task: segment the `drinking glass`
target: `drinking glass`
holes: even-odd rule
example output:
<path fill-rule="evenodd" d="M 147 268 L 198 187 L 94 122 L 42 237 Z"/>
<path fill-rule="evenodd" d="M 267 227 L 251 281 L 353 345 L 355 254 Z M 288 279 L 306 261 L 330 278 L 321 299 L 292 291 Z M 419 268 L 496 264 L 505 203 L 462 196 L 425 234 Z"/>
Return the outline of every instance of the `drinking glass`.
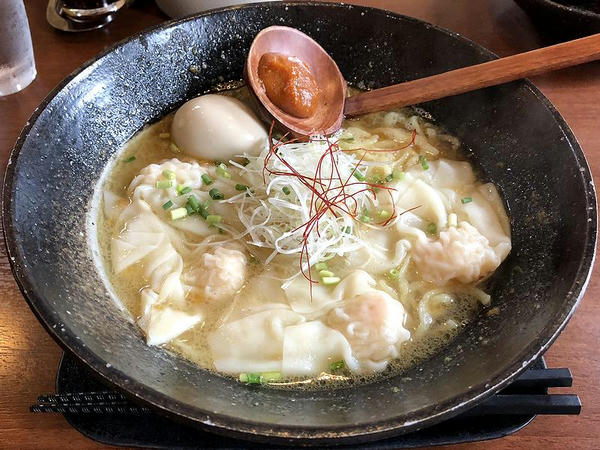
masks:
<path fill-rule="evenodd" d="M 8 95 L 22 90 L 34 80 L 37 74 L 35 66 L 30 30 L 23 0 L 0 0 L 0 96 Z"/>

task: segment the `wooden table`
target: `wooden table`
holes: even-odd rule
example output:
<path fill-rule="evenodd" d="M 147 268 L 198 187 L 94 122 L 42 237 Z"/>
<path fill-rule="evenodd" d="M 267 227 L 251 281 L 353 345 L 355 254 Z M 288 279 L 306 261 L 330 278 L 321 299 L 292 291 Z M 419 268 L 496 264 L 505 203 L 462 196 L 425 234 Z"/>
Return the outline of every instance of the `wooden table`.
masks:
<path fill-rule="evenodd" d="M 59 415 L 35 415 L 28 412 L 28 407 L 40 393 L 53 392 L 55 374 L 61 351 L 33 316 L 15 284 L 2 245 L 0 266 L 0 447 L 23 448 L 95 448 L 99 445 L 75 432 Z M 574 373 L 574 391 L 580 395 L 583 403 L 582 414 L 577 417 L 543 416 L 515 435 L 491 442 L 458 446 L 463 448 L 482 449 L 537 448 L 600 448 L 600 354 L 597 350 L 600 339 L 600 281 L 596 268 L 584 299 L 566 330 L 545 356 L 550 366 L 569 367 Z M 22 92 L 6 97 L 0 97 L 0 160 L 4 169 L 11 148 L 33 110 L 59 81 L 81 64 L 115 42 L 167 18 L 149 1 L 141 2 L 119 15 L 115 21 L 104 29 L 80 34 L 66 34 L 53 30 L 45 21 L 45 0 L 30 0 L 26 2 L 30 22 L 38 72 L 37 79 Z M 459 33 L 503 56 L 539 47 L 544 43 L 524 13 L 510 0 L 362 0 L 355 3 L 385 8 L 430 22 Z M 534 78 L 534 82 L 553 102 L 572 128 L 585 151 L 594 175 L 600 176 L 600 62 L 586 65 Z"/>

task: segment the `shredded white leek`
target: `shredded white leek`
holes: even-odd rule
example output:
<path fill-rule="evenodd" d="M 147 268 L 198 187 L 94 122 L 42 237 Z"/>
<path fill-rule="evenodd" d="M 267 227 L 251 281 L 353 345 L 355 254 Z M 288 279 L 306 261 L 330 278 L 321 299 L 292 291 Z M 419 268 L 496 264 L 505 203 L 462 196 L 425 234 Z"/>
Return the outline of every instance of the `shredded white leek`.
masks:
<path fill-rule="evenodd" d="M 236 205 L 238 217 L 244 228 L 239 235 L 249 235 L 249 244 L 259 247 L 273 249 L 267 263 L 277 254 L 297 254 L 304 253 L 310 255 L 310 265 L 366 247 L 356 230 L 356 221 L 347 211 L 374 210 L 378 203 L 371 192 L 365 189 L 367 185 L 356 180 L 352 175 L 356 169 L 366 172 L 366 167 L 354 155 L 334 150 L 335 165 L 329 156 L 324 157 L 318 178 L 323 184 L 315 187 L 327 202 L 334 202 L 340 198 L 342 185 L 346 194 L 353 197 L 341 203 L 339 208 L 325 211 L 318 219 L 318 225 L 305 238 L 306 225 L 315 213 L 315 204 L 310 202 L 320 201 L 298 176 L 281 175 L 277 173 L 290 173 L 283 160 L 301 176 L 314 179 L 319 162 L 330 145 L 325 139 L 314 139 L 310 142 L 285 144 L 278 148 L 277 155 L 270 156 L 263 179 L 264 162 L 270 150 L 267 146 L 258 157 L 243 155 L 250 162 L 245 166 L 230 162 L 238 168 L 242 178 L 255 189 L 254 195 L 241 194 L 230 198 L 226 202 Z M 302 269 L 307 270 L 308 261 L 304 260 Z"/>

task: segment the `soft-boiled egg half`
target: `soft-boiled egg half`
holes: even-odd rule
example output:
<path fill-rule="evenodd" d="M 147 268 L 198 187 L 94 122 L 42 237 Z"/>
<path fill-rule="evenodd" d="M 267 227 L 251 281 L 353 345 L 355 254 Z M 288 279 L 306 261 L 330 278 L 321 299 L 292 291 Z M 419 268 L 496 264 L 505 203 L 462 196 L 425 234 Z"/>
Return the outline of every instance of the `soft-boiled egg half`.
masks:
<path fill-rule="evenodd" d="M 195 158 L 207 160 L 226 160 L 245 153 L 252 155 L 258 155 L 267 143 L 268 136 L 264 127 L 249 107 L 235 98 L 223 95 L 209 94 L 192 99 L 181 106 L 174 116 L 171 132 L 172 138 L 182 152 Z"/>

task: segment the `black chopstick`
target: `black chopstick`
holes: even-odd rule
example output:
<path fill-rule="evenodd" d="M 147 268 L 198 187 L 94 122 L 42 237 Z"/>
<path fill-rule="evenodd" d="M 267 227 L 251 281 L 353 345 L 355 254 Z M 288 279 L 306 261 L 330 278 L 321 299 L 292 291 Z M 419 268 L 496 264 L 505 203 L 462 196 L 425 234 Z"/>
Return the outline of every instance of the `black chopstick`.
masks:
<path fill-rule="evenodd" d="M 38 397 L 37 401 L 41 403 L 66 403 L 66 404 L 74 402 L 95 402 L 124 401 L 128 401 L 128 399 L 121 393 L 113 391 L 96 391 L 92 392 L 70 393 L 52 394 L 42 395 Z"/>
<path fill-rule="evenodd" d="M 563 394 L 542 395 L 514 394 L 512 395 L 496 395 L 471 409 L 465 412 L 462 416 L 507 415 L 526 415 L 549 414 L 574 415 L 579 414 L 581 410 L 581 404 L 577 395 Z M 138 406 L 127 402 L 119 401 L 117 402 L 82 402 L 62 403 L 56 402 L 31 406 L 29 411 L 39 413 L 49 412 L 62 413 L 87 414 L 146 414 L 152 412 L 149 408 Z"/>
<path fill-rule="evenodd" d="M 149 408 L 132 403 L 125 395 L 114 391 L 97 391 L 91 392 L 52 394 L 39 396 L 37 404 L 30 407 L 30 412 L 45 412 L 95 414 L 146 414 L 152 412 Z M 493 396 L 463 414 L 467 416 L 486 415 L 524 415 L 547 414 L 579 414 L 581 409 L 581 403 L 577 395 L 559 394 L 546 395 L 523 394 L 518 393 L 512 394 L 504 393 Z M 531 369 L 525 372 L 508 387 L 508 389 L 562 387 L 572 387 L 572 376 L 570 370 L 566 368 L 557 369 Z"/>
<path fill-rule="evenodd" d="M 572 374 L 568 368 L 558 368 L 554 369 L 531 369 L 526 371 L 508 386 L 511 388 L 532 388 L 555 387 L 572 387 Z"/>
<path fill-rule="evenodd" d="M 538 395 L 520 394 L 504 395 L 496 394 L 463 414 L 470 416 L 493 415 L 531 415 L 544 414 L 575 415 L 579 414 L 581 410 L 581 403 L 578 395 L 564 394 Z"/>
<path fill-rule="evenodd" d="M 39 413 L 55 413 L 86 414 L 147 414 L 151 412 L 150 408 L 135 405 L 133 404 L 119 404 L 115 405 L 98 403 L 94 405 L 78 405 L 74 404 L 70 405 L 64 404 L 42 404 L 32 405 L 30 408 L 30 412 Z"/>

